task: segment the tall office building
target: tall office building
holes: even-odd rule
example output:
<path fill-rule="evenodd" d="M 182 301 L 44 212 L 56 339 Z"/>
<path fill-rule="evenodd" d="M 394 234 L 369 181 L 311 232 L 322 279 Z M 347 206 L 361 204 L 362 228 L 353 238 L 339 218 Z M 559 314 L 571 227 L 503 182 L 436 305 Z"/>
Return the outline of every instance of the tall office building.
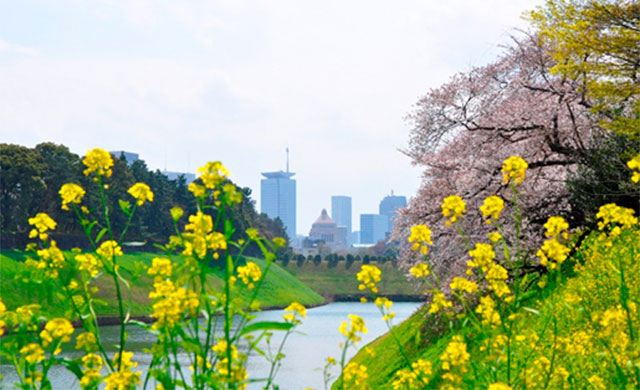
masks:
<path fill-rule="evenodd" d="M 386 240 L 386 233 L 388 232 L 389 220 L 387 215 L 373 214 L 360 214 L 360 244 L 374 244 L 381 240 Z"/>
<path fill-rule="evenodd" d="M 117 159 L 121 158 L 123 155 L 127 163 L 127 165 L 131 165 L 134 162 L 139 160 L 139 154 L 125 151 L 121 150 L 122 151 L 111 151 L 109 152 L 113 157 Z"/>
<path fill-rule="evenodd" d="M 406 196 L 398 196 L 394 195 L 392 191 L 390 196 L 384 197 L 379 206 L 379 214 L 388 216 L 388 232 L 392 231 L 393 224 L 396 214 L 397 210 L 406 206 Z"/>
<path fill-rule="evenodd" d="M 261 173 L 265 178 L 261 180 L 261 212 L 266 214 L 270 217 L 275 219 L 276 217 L 282 220 L 288 236 L 293 239 L 296 235 L 296 179 L 291 179 L 296 173 L 289 172 L 288 149 L 287 147 L 287 171 L 267 172 Z"/>
<path fill-rule="evenodd" d="M 351 234 L 352 228 L 352 201 L 351 197 L 345 196 L 331 196 L 331 215 L 332 219 L 336 222 L 337 226 L 343 226 L 347 228 L 347 235 Z"/>

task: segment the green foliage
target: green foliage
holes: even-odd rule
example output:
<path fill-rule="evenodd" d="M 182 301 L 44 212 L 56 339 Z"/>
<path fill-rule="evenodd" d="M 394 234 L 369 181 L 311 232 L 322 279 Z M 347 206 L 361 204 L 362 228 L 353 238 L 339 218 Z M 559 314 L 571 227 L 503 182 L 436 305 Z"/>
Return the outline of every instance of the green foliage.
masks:
<path fill-rule="evenodd" d="M 80 156 L 70 152 L 67 146 L 46 142 L 31 148 L 16 145 L 0 144 L 0 231 L 5 232 L 25 232 L 27 218 L 44 211 L 58 223 L 56 234 L 82 235 L 83 231 L 74 214 L 60 209 L 60 196 L 58 192 L 63 184 L 70 183 L 78 184 L 88 192 L 82 203 L 93 213 L 100 213 L 101 202 L 97 189 L 97 183 L 83 174 L 83 167 Z M 130 241 L 154 243 L 163 243 L 166 238 L 175 232 L 169 209 L 178 205 L 189 215 L 196 213 L 196 203 L 183 176 L 172 181 L 158 170 L 152 172 L 141 159 L 128 166 L 124 158 L 115 158 L 112 176 L 104 179 L 110 190 L 106 192 L 106 201 L 113 229 L 122 231 L 127 222 L 127 214 L 112 211 L 120 209 L 121 201 L 131 201 L 132 197 L 126 191 L 137 182 L 146 183 L 155 195 L 155 200 L 137 211 L 128 228 Z M 251 227 L 259 229 L 268 239 L 287 236 L 281 220 L 274 220 L 263 214 L 258 214 L 249 188 L 241 188 L 242 200 L 233 216 L 233 222 L 236 229 L 233 238 L 237 240 L 245 230 Z M 261 253 L 258 247 L 252 242 L 245 254 L 255 256 Z M 291 250 L 284 248 L 278 251 L 283 253 Z M 185 226 L 180 222 L 179 227 Z"/>
<path fill-rule="evenodd" d="M 608 203 L 614 203 L 620 206 L 633 209 L 637 209 L 640 202 L 640 194 L 634 184 L 630 180 L 631 172 L 627 165 L 627 161 L 640 152 L 640 144 L 630 136 L 623 134 L 610 134 L 593 140 L 589 153 L 585 155 L 576 172 L 567 179 L 567 186 L 570 196 L 571 211 L 573 216 L 572 225 L 576 226 L 587 225 L 594 226 L 595 212 L 601 206 Z"/>
<path fill-rule="evenodd" d="M 46 170 L 46 165 L 42 158 L 36 151 L 22 146 L 10 144 L 0 144 L 0 230 L 5 231 L 26 229 L 28 217 L 34 215 L 41 205 L 40 200 L 41 194 L 46 187 L 42 178 Z"/>

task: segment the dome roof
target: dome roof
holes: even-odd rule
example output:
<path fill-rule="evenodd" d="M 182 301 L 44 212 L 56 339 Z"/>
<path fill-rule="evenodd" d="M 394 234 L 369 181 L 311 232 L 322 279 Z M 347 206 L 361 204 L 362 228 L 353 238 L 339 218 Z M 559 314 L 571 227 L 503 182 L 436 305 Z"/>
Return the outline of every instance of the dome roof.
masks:
<path fill-rule="evenodd" d="M 320 216 L 319 216 L 313 224 L 314 225 L 331 225 L 335 226 L 336 224 L 333 220 L 328 214 L 326 210 L 327 209 L 323 209 Z"/>

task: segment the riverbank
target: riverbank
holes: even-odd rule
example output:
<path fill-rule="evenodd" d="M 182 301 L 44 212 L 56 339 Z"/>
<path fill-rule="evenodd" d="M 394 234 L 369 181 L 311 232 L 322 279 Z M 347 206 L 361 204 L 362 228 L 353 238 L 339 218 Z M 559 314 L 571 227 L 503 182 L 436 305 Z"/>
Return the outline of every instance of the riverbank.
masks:
<path fill-rule="evenodd" d="M 62 316 L 68 308 L 58 296 L 53 295 L 48 287 L 29 280 L 27 270 L 24 263 L 29 254 L 21 250 L 0 251 L 0 281 L 0 295 L 9 310 L 19 306 L 31 303 L 39 303 L 51 316 Z M 258 299 L 263 309 L 271 309 L 282 308 L 295 301 L 309 307 L 320 305 L 326 302 L 325 299 L 277 264 L 273 264 L 264 282 Z M 115 287 L 111 278 L 104 275 L 97 278 L 93 284 L 99 289 L 96 297 L 100 303 L 96 310 L 104 321 L 119 321 Z M 153 280 L 146 273 L 142 272 L 131 290 L 131 316 L 137 319 L 150 320 L 151 309 L 148 294 L 152 290 Z M 129 275 L 135 272 L 135 265 L 136 261 L 148 266 L 157 253 L 141 252 L 129 252 L 117 259 L 123 272 Z M 221 271 L 214 271 L 210 276 L 212 285 L 217 286 L 223 286 Z M 250 259 L 264 270 L 266 263 L 263 259 Z M 241 294 L 242 299 L 248 299 L 248 294 Z M 66 256 L 70 256 L 70 252 L 65 252 Z"/>
<path fill-rule="evenodd" d="M 544 276 L 526 293 L 521 295 L 519 307 L 509 317 L 502 315 L 497 319 L 511 322 L 509 327 L 473 326 L 471 321 L 451 321 L 440 313 L 429 313 L 428 306 L 423 306 L 408 319 L 394 329 L 394 337 L 389 332 L 375 340 L 367 346 L 374 353 L 367 353 L 363 347 L 352 361 L 365 365 L 370 374 L 366 384 L 373 389 L 392 388 L 396 371 L 409 366 L 403 356 L 413 362 L 419 359 L 428 360 L 432 367 L 428 387 L 438 388 L 448 383 L 444 378 L 448 371 L 443 367 L 442 358 L 454 336 L 465 342 L 465 351 L 474 370 L 463 380 L 467 388 L 487 388 L 489 381 L 508 383 L 523 383 L 537 379 L 531 373 L 548 363 L 543 376 L 550 384 L 547 388 L 560 388 L 563 381 L 572 388 L 588 388 L 592 377 L 597 376 L 603 388 L 625 388 L 637 383 L 638 374 L 629 356 L 638 356 L 638 346 L 629 342 L 638 332 L 638 323 L 633 321 L 632 315 L 640 301 L 640 289 L 632 287 L 640 284 L 640 230 L 634 228 L 608 235 L 600 232 L 594 232 L 585 239 L 575 253 L 553 272 L 552 277 Z M 403 346 L 404 354 L 400 353 L 398 344 Z M 611 345 L 624 345 L 616 350 Z M 510 356 L 512 364 L 503 357 Z"/>

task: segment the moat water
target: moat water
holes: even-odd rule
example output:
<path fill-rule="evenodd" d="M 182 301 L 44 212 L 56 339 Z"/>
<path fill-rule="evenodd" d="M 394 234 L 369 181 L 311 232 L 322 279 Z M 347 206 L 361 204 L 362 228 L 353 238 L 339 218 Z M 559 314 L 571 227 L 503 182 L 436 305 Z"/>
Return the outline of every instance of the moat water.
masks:
<path fill-rule="evenodd" d="M 283 390 L 296 390 L 305 388 L 324 389 L 322 370 L 329 355 L 339 360 L 341 350 L 338 345 L 344 339 L 338 330 L 342 321 L 348 319 L 348 314 L 359 314 L 365 321 L 368 333 L 364 335 L 359 347 L 363 346 L 386 332 L 387 328 L 381 317 L 377 307 L 373 303 L 337 302 L 307 310 L 307 317 L 294 333 L 289 336 L 283 350 L 285 357 L 274 381 Z M 143 380 L 152 356 L 142 351 L 155 343 L 155 336 L 137 327 L 133 326 L 128 328 L 129 336 L 126 346 L 126 350 L 135 352 L 134 361 L 138 362 L 138 369 L 143 372 Z M 78 381 L 75 376 L 61 366 L 55 366 L 49 373 L 54 389 L 80 389 Z M 261 355 L 253 353 L 248 357 L 247 368 L 251 380 L 268 376 L 270 365 Z M 392 309 L 397 313 L 393 324 L 398 324 L 412 314 L 421 304 L 414 302 L 395 302 Z M 13 366 L 0 365 L 0 373 L 3 377 L 0 388 L 13 389 L 17 377 Z M 118 344 L 119 326 L 106 326 L 101 328 L 101 336 L 105 346 Z M 255 321 L 281 321 L 284 310 L 270 310 L 258 313 Z M 186 354 L 180 354 L 179 359 L 184 361 L 185 373 L 189 373 L 190 362 Z M 249 389 L 253 390 L 262 389 L 264 382 L 249 383 Z M 81 352 L 62 352 L 66 357 L 74 358 L 82 356 Z M 272 345 L 278 348 L 280 337 L 277 332 L 272 341 Z M 347 355 L 352 356 L 356 351 L 352 348 Z M 155 389 L 155 385 L 148 385 L 147 389 Z M 334 368 L 335 376 L 338 368 Z"/>

